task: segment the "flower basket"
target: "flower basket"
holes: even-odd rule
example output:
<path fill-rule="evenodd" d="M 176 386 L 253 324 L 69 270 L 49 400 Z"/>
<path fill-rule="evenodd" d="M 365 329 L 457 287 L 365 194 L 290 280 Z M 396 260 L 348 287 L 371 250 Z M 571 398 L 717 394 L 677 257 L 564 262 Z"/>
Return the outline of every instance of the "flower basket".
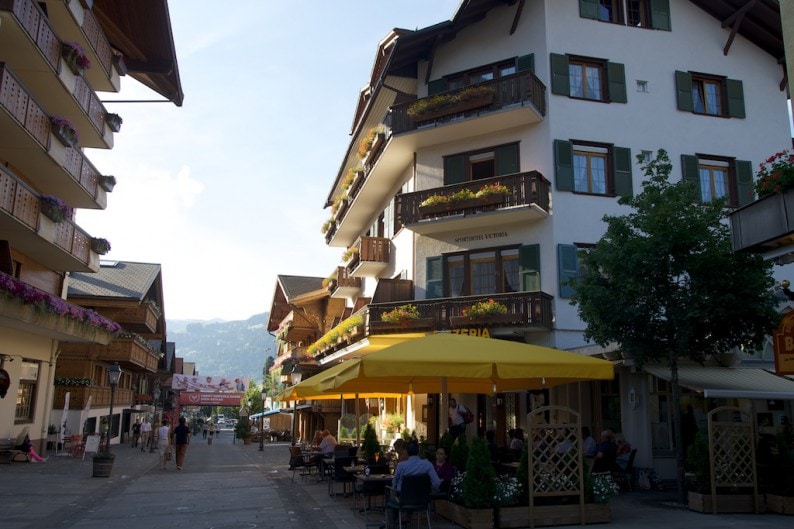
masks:
<path fill-rule="evenodd" d="M 50 118 L 52 132 L 59 141 L 66 147 L 76 147 L 79 141 L 79 135 L 73 124 L 66 118 L 58 116 L 54 116 Z"/>
<path fill-rule="evenodd" d="M 81 75 L 85 70 L 90 69 L 92 65 L 90 60 L 82 47 L 78 43 L 69 41 L 62 42 L 61 53 L 63 58 L 70 70 L 76 75 Z"/>
<path fill-rule="evenodd" d="M 112 113 L 105 113 L 105 121 L 108 125 L 108 126 L 114 133 L 118 133 L 123 122 L 122 118 L 118 114 Z"/>
<path fill-rule="evenodd" d="M 790 188 L 794 187 L 794 152 L 788 150 L 778 152 L 760 164 L 755 185 L 755 191 L 759 198 L 775 193 L 778 193 Z"/>
<path fill-rule="evenodd" d="M 112 192 L 117 182 L 115 176 L 111 175 L 101 175 L 98 179 L 98 184 L 107 192 Z"/>
<path fill-rule="evenodd" d="M 72 209 L 61 200 L 56 197 L 49 195 L 44 195 L 39 198 L 41 214 L 43 214 L 55 223 L 60 223 L 71 217 L 72 213 Z"/>
<path fill-rule="evenodd" d="M 716 501 L 716 513 L 753 513 L 755 509 L 754 495 L 750 494 L 718 494 L 714 497 L 710 494 L 703 494 L 692 491 L 688 491 L 688 505 L 689 509 L 697 512 L 710 513 L 714 513 L 714 501 Z"/>
<path fill-rule="evenodd" d="M 110 243 L 106 239 L 100 238 L 91 238 L 91 250 L 98 254 L 103 255 L 107 254 L 111 248 Z"/>
<path fill-rule="evenodd" d="M 492 105 L 494 98 L 494 89 L 486 86 L 472 86 L 455 93 L 438 95 L 421 99 L 410 106 L 407 111 L 410 117 L 416 122 L 428 121 L 448 116 L 462 113 L 479 108 Z"/>

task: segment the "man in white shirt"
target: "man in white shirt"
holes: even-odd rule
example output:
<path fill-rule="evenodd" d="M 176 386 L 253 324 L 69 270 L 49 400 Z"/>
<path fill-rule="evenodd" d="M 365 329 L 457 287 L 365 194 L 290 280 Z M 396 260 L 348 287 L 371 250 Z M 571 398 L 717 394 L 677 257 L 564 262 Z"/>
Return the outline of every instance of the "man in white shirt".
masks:
<path fill-rule="evenodd" d="M 140 426 L 141 442 L 141 451 L 145 451 L 148 443 L 149 442 L 152 429 L 151 423 L 147 420 L 144 420 Z"/>

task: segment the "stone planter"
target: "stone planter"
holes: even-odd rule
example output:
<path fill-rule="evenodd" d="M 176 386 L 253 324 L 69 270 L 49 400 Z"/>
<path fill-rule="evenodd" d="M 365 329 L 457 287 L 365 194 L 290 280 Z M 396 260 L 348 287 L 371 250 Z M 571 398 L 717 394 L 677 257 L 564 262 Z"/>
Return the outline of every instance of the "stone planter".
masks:
<path fill-rule="evenodd" d="M 486 95 L 455 103 L 448 105 L 442 106 L 433 110 L 427 111 L 419 115 L 412 116 L 413 121 L 416 123 L 433 120 L 451 115 L 460 114 L 472 110 L 491 105 L 493 104 L 494 95 L 492 93 Z"/>
<path fill-rule="evenodd" d="M 702 494 L 690 491 L 688 494 L 688 505 L 689 509 L 697 512 L 710 513 L 751 513 L 756 512 L 754 498 L 753 494 L 716 494 L 716 510 L 713 502 L 713 498 L 711 494 Z"/>
<path fill-rule="evenodd" d="M 765 496 L 765 502 L 767 511 L 780 514 L 790 515 L 794 515 L 794 497 L 788 496 L 780 496 L 768 493 Z"/>
<path fill-rule="evenodd" d="M 470 509 L 464 506 L 447 501 L 447 513 L 441 515 L 466 529 L 492 529 L 494 526 L 494 508 L 476 509 Z"/>
<path fill-rule="evenodd" d="M 482 315 L 469 317 L 467 316 L 450 316 L 450 323 L 453 328 L 475 326 L 490 326 L 504 324 L 502 325 L 520 323 L 521 319 L 521 314 L 495 314 L 491 315 Z"/>
<path fill-rule="evenodd" d="M 451 202 L 448 202 L 418 207 L 421 217 L 434 216 L 460 212 L 464 210 L 482 208 L 502 204 L 507 196 L 503 193 L 496 193 L 486 196 Z"/>

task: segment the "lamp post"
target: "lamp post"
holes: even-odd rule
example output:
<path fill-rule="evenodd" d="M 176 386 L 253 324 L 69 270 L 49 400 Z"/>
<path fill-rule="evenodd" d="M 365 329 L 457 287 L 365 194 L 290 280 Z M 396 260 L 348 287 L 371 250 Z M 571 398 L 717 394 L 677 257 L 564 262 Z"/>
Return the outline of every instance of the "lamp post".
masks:
<path fill-rule="evenodd" d="M 120 378 L 122 371 L 118 363 L 116 361 L 108 370 L 108 379 L 110 386 L 110 400 L 108 421 L 107 436 L 105 450 L 108 455 L 110 454 L 110 448 L 112 433 L 112 422 L 113 412 L 114 396 L 115 390 Z"/>
<path fill-rule="evenodd" d="M 293 386 L 298 384 L 301 382 L 303 373 L 298 364 L 296 363 L 293 368 L 290 374 L 291 382 Z M 297 402 L 299 401 L 294 401 L 292 414 L 291 443 L 294 447 L 295 443 L 295 432 L 297 413 Z"/>
<path fill-rule="evenodd" d="M 161 395 L 161 391 L 159 385 L 159 381 L 155 381 L 155 386 L 153 390 L 154 412 L 152 419 L 152 430 L 150 433 L 150 453 L 155 452 L 155 432 L 154 428 L 156 424 L 157 403 Z"/>
<path fill-rule="evenodd" d="M 259 451 L 264 451 L 264 433 L 263 426 L 265 407 L 265 400 L 267 396 L 267 392 L 263 386 L 261 393 L 262 405 L 262 412 L 259 418 L 259 437 L 260 435 L 259 444 Z"/>

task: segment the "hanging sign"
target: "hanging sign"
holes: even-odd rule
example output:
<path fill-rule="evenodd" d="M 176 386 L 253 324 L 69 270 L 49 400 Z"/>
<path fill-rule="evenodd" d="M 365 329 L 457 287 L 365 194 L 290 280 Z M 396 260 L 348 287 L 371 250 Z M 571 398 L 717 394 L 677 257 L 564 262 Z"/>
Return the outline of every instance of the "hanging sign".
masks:
<path fill-rule="evenodd" d="M 779 327 L 774 333 L 774 344 L 775 372 L 779 375 L 794 375 L 794 310 L 784 316 Z"/>

